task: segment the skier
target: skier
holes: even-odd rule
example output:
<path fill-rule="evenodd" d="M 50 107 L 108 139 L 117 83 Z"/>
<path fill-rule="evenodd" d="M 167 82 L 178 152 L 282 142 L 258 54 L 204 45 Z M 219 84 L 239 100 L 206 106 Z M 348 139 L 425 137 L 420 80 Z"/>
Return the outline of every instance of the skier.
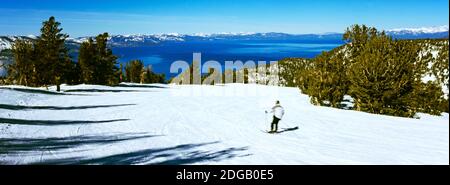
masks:
<path fill-rule="evenodd" d="M 271 113 L 273 113 L 273 120 L 271 124 L 271 131 L 268 133 L 276 133 L 278 129 L 278 123 L 282 118 L 284 114 L 284 108 L 281 106 L 279 101 L 277 99 L 275 106 L 273 106 L 270 112 Z M 266 111 L 264 112 L 268 113 L 268 111 Z"/>

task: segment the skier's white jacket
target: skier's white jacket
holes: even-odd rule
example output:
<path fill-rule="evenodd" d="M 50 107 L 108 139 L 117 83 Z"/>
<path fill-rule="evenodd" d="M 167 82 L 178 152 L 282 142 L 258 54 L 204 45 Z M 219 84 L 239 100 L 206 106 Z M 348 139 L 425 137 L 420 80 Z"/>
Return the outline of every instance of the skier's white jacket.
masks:
<path fill-rule="evenodd" d="M 270 112 L 275 114 L 273 115 L 281 120 L 284 114 L 284 108 L 280 105 L 275 105 Z"/>

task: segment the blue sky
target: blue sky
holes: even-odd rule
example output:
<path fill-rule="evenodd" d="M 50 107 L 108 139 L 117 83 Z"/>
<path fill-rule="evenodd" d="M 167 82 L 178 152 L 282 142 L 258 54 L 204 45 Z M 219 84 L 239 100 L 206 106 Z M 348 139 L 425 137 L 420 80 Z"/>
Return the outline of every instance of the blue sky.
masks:
<path fill-rule="evenodd" d="M 297 33 L 312 33 L 343 32 L 345 28 L 353 24 L 364 24 L 382 29 L 425 27 L 447 25 L 449 21 L 449 0 L 443 0 L 288 0 L 121 0 L 87 0 L 67 1 L 45 0 L 3 0 L 0 4 L 0 35 L 21 35 L 38 34 L 41 22 L 50 16 L 54 16 L 61 22 L 65 32 L 73 37 L 93 35 L 103 32 L 108 32 L 112 34 L 130 34 L 171 33 L 208 33 L 231 32 L 274 32 Z"/>

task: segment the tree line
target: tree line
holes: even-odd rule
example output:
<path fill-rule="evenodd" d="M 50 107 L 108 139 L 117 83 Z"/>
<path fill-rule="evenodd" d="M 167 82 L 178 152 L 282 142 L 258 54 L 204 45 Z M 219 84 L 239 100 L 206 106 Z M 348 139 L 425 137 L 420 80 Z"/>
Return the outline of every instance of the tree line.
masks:
<path fill-rule="evenodd" d="M 69 35 L 62 33 L 61 23 L 57 22 L 54 17 L 51 17 L 42 23 L 41 34 L 34 40 L 19 39 L 13 44 L 12 51 L 13 60 L 12 64 L 7 65 L 7 73 L 6 82 L 9 84 L 15 84 L 36 87 L 43 86 L 56 85 L 58 91 L 60 91 L 60 85 L 64 83 L 69 84 L 79 84 L 84 83 L 88 84 L 111 85 L 115 85 L 121 82 L 150 83 L 165 83 L 165 75 L 155 74 L 150 67 L 144 67 L 142 61 L 134 60 L 127 63 L 124 70 L 122 64 L 118 68 L 117 63 L 118 57 L 114 55 L 112 51 L 108 46 L 108 33 L 100 34 L 94 38 L 90 38 L 79 46 L 78 61 L 73 61 L 69 54 L 69 49 L 66 47 L 65 42 Z"/>
<path fill-rule="evenodd" d="M 406 117 L 413 117 L 418 111 L 438 115 L 449 110 L 448 93 L 445 97 L 442 88 L 442 84 L 449 88 L 448 79 L 448 40 L 443 42 L 439 40 L 432 41 L 428 40 L 394 40 L 384 32 L 364 25 L 354 25 L 346 30 L 343 38 L 348 44 L 343 45 L 328 52 L 324 52 L 312 59 L 286 59 L 279 62 L 279 67 L 284 69 L 279 75 L 286 80 L 286 85 L 299 87 L 302 92 L 309 95 L 313 104 L 341 108 L 345 95 L 350 95 L 354 100 L 354 109 L 361 111 L 372 113 Z M 432 44 L 440 46 L 436 57 L 429 50 L 434 48 L 424 47 Z M 426 75 L 434 75 L 436 80 L 422 80 Z"/>

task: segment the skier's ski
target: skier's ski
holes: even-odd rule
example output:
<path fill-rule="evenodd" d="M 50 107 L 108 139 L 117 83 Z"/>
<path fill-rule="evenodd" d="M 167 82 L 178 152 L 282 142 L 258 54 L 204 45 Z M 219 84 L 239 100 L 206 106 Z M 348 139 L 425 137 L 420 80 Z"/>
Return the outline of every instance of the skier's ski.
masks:
<path fill-rule="evenodd" d="M 288 128 L 282 129 L 276 132 L 272 132 L 267 130 L 260 130 L 263 132 L 271 134 L 279 134 L 284 132 L 293 131 L 299 129 L 299 128 L 297 125 L 296 127 L 290 128 Z"/>
<path fill-rule="evenodd" d="M 274 134 L 276 132 L 272 132 L 267 130 L 260 130 L 265 133 Z"/>

